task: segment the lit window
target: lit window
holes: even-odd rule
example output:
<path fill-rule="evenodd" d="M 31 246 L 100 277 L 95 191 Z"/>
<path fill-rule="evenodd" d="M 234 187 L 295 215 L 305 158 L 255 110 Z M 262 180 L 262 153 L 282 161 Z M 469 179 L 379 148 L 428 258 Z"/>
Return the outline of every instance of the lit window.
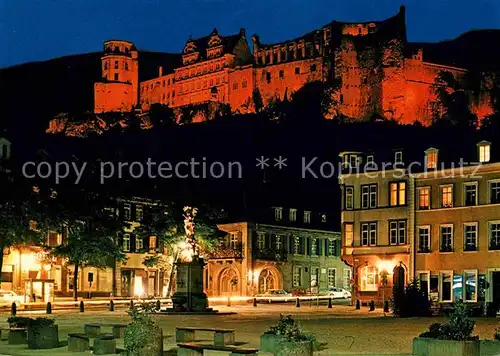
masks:
<path fill-rule="evenodd" d="M 336 269 L 334 268 L 328 268 L 328 288 L 334 288 L 336 285 Z"/>
<path fill-rule="evenodd" d="M 136 221 L 140 221 L 139 222 L 143 220 L 143 206 L 141 205 L 136 205 Z"/>
<path fill-rule="evenodd" d="M 346 289 L 350 289 L 351 283 L 351 274 L 352 276 L 351 269 L 349 268 L 344 268 L 343 271 L 343 288 Z"/>
<path fill-rule="evenodd" d="M 402 244 L 406 244 L 406 221 L 404 220 L 400 220 L 398 221 L 390 221 L 389 226 L 390 244 L 393 245 Z"/>
<path fill-rule="evenodd" d="M 489 250 L 500 250 L 500 221 L 492 221 L 494 222 L 489 222 Z"/>
<path fill-rule="evenodd" d="M 378 289 L 378 271 L 376 267 L 370 266 L 366 266 L 362 268 L 361 269 L 360 274 L 361 284 L 360 282 L 360 287 L 361 291 L 377 291 Z"/>
<path fill-rule="evenodd" d="M 327 216 L 326 214 L 322 214 L 321 217 L 321 222 L 323 223 L 327 222 Z"/>
<path fill-rule="evenodd" d="M 328 249 L 327 250 L 328 256 L 337 256 L 339 251 L 337 251 L 337 240 L 329 239 L 325 241 L 327 241 L 327 245 Z"/>
<path fill-rule="evenodd" d="M 311 212 L 309 211 L 304 211 L 303 222 L 306 223 L 310 223 L 311 221 Z"/>
<path fill-rule="evenodd" d="M 446 224 L 448 225 L 441 225 L 440 228 L 440 252 L 452 252 L 453 248 L 453 225 L 452 225 Z"/>
<path fill-rule="evenodd" d="M 401 151 L 397 151 L 396 153 L 395 151 L 395 161 L 394 159 L 395 164 L 398 164 L 403 162 L 402 156 L 402 152 Z"/>
<path fill-rule="evenodd" d="M 393 206 L 402 206 L 406 204 L 406 182 L 392 182 L 394 183 L 390 183 L 390 205 Z"/>
<path fill-rule="evenodd" d="M 478 188 L 477 182 L 472 182 L 468 183 L 464 183 L 464 205 L 467 206 L 474 206 L 478 204 L 477 198 L 477 186 Z"/>
<path fill-rule="evenodd" d="M 440 186 L 440 207 L 442 208 L 446 208 L 453 207 L 453 185 L 442 185 L 444 186 Z"/>
<path fill-rule="evenodd" d="M 238 232 L 232 232 L 234 233 L 230 233 L 230 248 L 235 249 L 238 245 L 239 240 L 238 237 Z"/>
<path fill-rule="evenodd" d="M 142 237 L 136 236 L 136 252 L 141 252 L 143 250 L 144 246 L 144 241 Z"/>
<path fill-rule="evenodd" d="M 371 164 L 374 163 L 374 155 L 368 155 L 366 161 L 367 159 L 367 164 Z"/>
<path fill-rule="evenodd" d="M 421 210 L 430 209 L 430 187 L 420 187 L 422 188 L 418 188 L 418 208 Z"/>
<path fill-rule="evenodd" d="M 443 271 L 440 273 L 441 285 L 440 292 L 441 301 L 444 302 L 452 302 L 452 288 L 453 272 L 451 271 Z"/>
<path fill-rule="evenodd" d="M 151 250 L 155 250 L 157 247 L 157 237 L 155 236 L 150 236 L 149 241 L 149 249 Z"/>
<path fill-rule="evenodd" d="M 418 238 L 418 252 L 423 253 L 431 252 L 430 251 L 430 226 L 421 226 L 417 228 Z"/>
<path fill-rule="evenodd" d="M 317 256 L 319 251 L 318 250 L 318 239 L 316 238 L 312 238 L 311 241 L 311 255 L 313 256 Z"/>
<path fill-rule="evenodd" d="M 489 181 L 489 203 L 492 204 L 496 204 L 500 203 L 500 181 Z"/>
<path fill-rule="evenodd" d="M 479 157 L 479 162 L 482 163 L 486 163 L 490 161 L 490 153 L 491 143 L 486 141 L 481 141 L 483 142 L 478 143 Z"/>
<path fill-rule="evenodd" d="M 300 254 L 301 252 L 301 240 L 299 236 L 295 236 L 294 239 L 294 253 L 296 254 Z"/>
<path fill-rule="evenodd" d="M 276 235 L 275 243 L 276 247 L 277 250 L 280 251 L 283 249 L 283 237 L 278 235 Z"/>
<path fill-rule="evenodd" d="M 123 237 L 123 250 L 126 252 L 130 251 L 130 235 L 128 234 L 124 234 Z"/>
<path fill-rule="evenodd" d="M 464 223 L 463 227 L 464 235 L 464 251 L 477 251 L 477 223 Z"/>
<path fill-rule="evenodd" d="M 302 270 L 300 266 L 294 266 L 293 279 L 293 286 L 296 287 L 300 287 L 301 285 L 301 272 Z"/>
<path fill-rule="evenodd" d="M 465 301 L 468 302 L 477 302 L 477 285 L 478 275 L 477 270 L 466 270 L 465 272 L 464 270 L 465 288 Z"/>
<path fill-rule="evenodd" d="M 124 209 L 124 213 L 123 218 L 125 221 L 129 221 L 131 218 L 131 207 L 130 203 L 125 203 L 123 207 Z"/>
<path fill-rule="evenodd" d="M 353 223 L 345 223 L 344 226 L 344 236 L 345 246 L 352 246 L 353 244 L 353 230 L 354 226 Z"/>
<path fill-rule="evenodd" d="M 364 246 L 374 246 L 376 245 L 377 235 L 377 223 L 373 222 L 371 223 L 362 223 L 361 226 L 361 245 Z"/>
<path fill-rule="evenodd" d="M 297 209 L 290 209 L 289 214 L 289 220 L 290 222 L 294 222 L 296 221 L 297 213 Z"/>
<path fill-rule="evenodd" d="M 436 169 L 437 167 L 438 154 L 438 150 L 433 148 L 431 148 L 426 151 L 426 165 L 427 169 Z"/>
<path fill-rule="evenodd" d="M 258 233 L 257 234 L 257 242 L 258 248 L 259 250 L 263 250 L 265 247 L 265 233 L 261 232 L 260 232 Z"/>
<path fill-rule="evenodd" d="M 275 216 L 275 220 L 277 221 L 281 221 L 282 219 L 282 208 L 280 207 L 276 207 L 275 209 L 274 207 Z"/>
<path fill-rule="evenodd" d="M 354 189 L 352 186 L 348 186 L 345 190 L 345 209 L 348 210 L 352 210 L 354 205 Z"/>

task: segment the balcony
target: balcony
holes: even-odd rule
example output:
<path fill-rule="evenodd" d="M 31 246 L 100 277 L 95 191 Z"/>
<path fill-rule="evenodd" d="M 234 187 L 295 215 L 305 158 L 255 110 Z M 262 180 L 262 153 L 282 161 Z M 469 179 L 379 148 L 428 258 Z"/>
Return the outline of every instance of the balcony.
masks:
<path fill-rule="evenodd" d="M 225 243 L 221 244 L 214 249 L 209 255 L 210 260 L 211 259 L 242 259 L 243 257 L 243 251 L 242 246 L 243 245 L 239 244 L 235 246 L 230 246 L 229 244 Z"/>
<path fill-rule="evenodd" d="M 272 261 L 286 261 L 287 259 L 287 255 L 286 251 L 282 250 L 268 248 L 266 249 L 260 249 L 254 250 L 254 255 L 255 259 L 265 260 Z"/>

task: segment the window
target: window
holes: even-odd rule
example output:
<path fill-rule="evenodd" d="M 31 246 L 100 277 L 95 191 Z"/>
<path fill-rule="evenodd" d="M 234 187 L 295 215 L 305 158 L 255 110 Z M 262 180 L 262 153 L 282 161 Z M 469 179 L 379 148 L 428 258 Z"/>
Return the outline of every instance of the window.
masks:
<path fill-rule="evenodd" d="M 294 222 L 296 221 L 297 213 L 297 209 L 290 209 L 289 214 L 289 220 L 290 222 Z"/>
<path fill-rule="evenodd" d="M 393 182 L 391 183 L 390 184 L 390 205 L 393 206 L 402 206 L 406 204 L 406 182 Z"/>
<path fill-rule="evenodd" d="M 443 185 L 445 186 L 440 186 L 440 207 L 442 208 L 446 208 L 453 207 L 453 185 Z"/>
<path fill-rule="evenodd" d="M 321 221 L 322 223 L 326 223 L 327 221 L 327 216 L 326 214 L 322 214 L 321 217 Z"/>
<path fill-rule="evenodd" d="M 114 80 L 117 81 L 119 80 L 119 75 L 120 74 L 116 73 L 114 75 Z"/>
<path fill-rule="evenodd" d="M 136 244 L 136 252 L 141 252 L 143 250 L 144 246 L 144 241 L 142 237 L 136 236 L 136 240 L 135 238 Z"/>
<path fill-rule="evenodd" d="M 361 199 L 362 203 L 362 208 L 366 209 L 369 208 L 376 208 L 377 204 L 377 185 L 362 185 L 361 187 L 362 195 Z"/>
<path fill-rule="evenodd" d="M 128 70 L 128 62 L 125 62 L 124 65 L 124 69 L 127 70 Z"/>
<path fill-rule="evenodd" d="M 452 293 L 452 297 L 454 301 L 463 300 L 463 275 L 462 275 L 456 274 L 458 275 L 453 275 Z"/>
<path fill-rule="evenodd" d="M 477 182 L 472 182 L 468 183 L 464 183 L 464 206 L 474 206 L 478 204 L 477 187 L 478 187 Z"/>
<path fill-rule="evenodd" d="M 327 239 L 327 247 L 328 247 L 327 251 L 327 255 L 330 256 L 335 256 L 339 255 L 338 251 L 337 250 L 337 240 L 331 239 Z"/>
<path fill-rule="evenodd" d="M 430 187 L 420 187 L 422 188 L 418 188 L 418 209 L 423 210 L 430 209 Z"/>
<path fill-rule="evenodd" d="M 316 238 L 311 238 L 310 242 L 311 244 L 311 256 L 318 256 L 319 251 L 318 246 L 318 241 L 320 241 Z"/>
<path fill-rule="evenodd" d="M 257 242 L 258 248 L 259 250 L 263 250 L 265 247 L 265 233 L 261 232 L 258 232 L 257 235 Z"/>
<path fill-rule="evenodd" d="M 157 246 L 157 237 L 155 236 L 150 236 L 149 241 L 149 248 L 150 252 L 152 250 L 156 250 Z"/>
<path fill-rule="evenodd" d="M 271 81 L 271 74 L 270 72 L 266 72 L 266 79 L 267 83 L 270 83 Z"/>
<path fill-rule="evenodd" d="M 141 205 L 136 205 L 136 221 L 138 221 L 139 222 L 143 220 L 143 206 Z"/>
<path fill-rule="evenodd" d="M 123 218 L 125 221 L 129 221 L 131 218 L 131 207 L 130 203 L 125 203 L 123 209 L 124 207 L 124 213 Z"/>
<path fill-rule="evenodd" d="M 336 269 L 334 268 L 328 268 L 328 288 L 332 288 L 336 287 Z"/>
<path fill-rule="evenodd" d="M 284 78 L 284 70 L 280 70 L 279 73 L 279 78 Z"/>
<path fill-rule="evenodd" d="M 486 163 L 490 161 L 490 151 L 491 143 L 486 141 L 480 141 L 482 142 L 478 143 L 479 157 L 479 162 L 482 163 Z"/>
<path fill-rule="evenodd" d="M 230 233 L 230 239 L 229 244 L 230 242 L 230 248 L 235 249 L 237 248 L 238 244 L 238 232 L 234 232 Z"/>
<path fill-rule="evenodd" d="M 430 252 L 430 226 L 419 226 L 421 227 L 417 227 L 418 241 L 418 252 L 423 253 Z"/>
<path fill-rule="evenodd" d="M 300 238 L 299 236 L 295 236 L 294 239 L 294 253 L 296 254 L 300 254 L 301 252 Z"/>
<path fill-rule="evenodd" d="M 104 68 L 106 71 L 109 67 L 109 65 L 108 61 L 105 61 L 104 64 Z"/>
<path fill-rule="evenodd" d="M 361 226 L 361 245 L 364 246 L 374 246 L 376 245 L 377 235 L 377 223 L 373 222 L 371 223 L 362 223 Z"/>
<path fill-rule="evenodd" d="M 397 151 L 396 153 L 395 151 L 395 156 L 394 163 L 397 164 L 403 163 L 402 154 L 402 152 L 401 151 Z"/>
<path fill-rule="evenodd" d="M 489 222 L 489 249 L 492 250 L 500 250 L 500 221 L 492 221 L 494 222 Z"/>
<path fill-rule="evenodd" d="M 406 244 L 406 221 L 404 220 L 397 220 L 393 221 L 389 221 L 389 230 L 390 244 L 393 245 L 402 244 Z"/>
<path fill-rule="evenodd" d="M 246 79 L 243 79 L 242 84 L 242 88 L 246 88 L 247 87 L 247 83 Z"/>
<path fill-rule="evenodd" d="M 452 252 L 453 246 L 453 225 L 447 224 L 449 225 L 441 225 L 440 228 L 440 252 Z"/>
<path fill-rule="evenodd" d="M 295 287 L 299 287 L 301 286 L 301 282 L 302 276 L 301 277 L 302 268 L 299 266 L 294 266 L 293 281 L 293 286 Z"/>
<path fill-rule="evenodd" d="M 353 232 L 354 224 L 352 223 L 345 223 L 344 226 L 344 238 L 345 246 L 352 246 L 353 244 Z"/>
<path fill-rule="evenodd" d="M 319 269 L 317 268 L 311 268 L 310 285 L 312 287 L 318 287 L 319 273 Z"/>
<path fill-rule="evenodd" d="M 280 251 L 283 250 L 283 243 L 284 237 L 280 236 L 281 235 L 276 235 L 275 238 L 275 242 L 276 250 Z"/>
<path fill-rule="evenodd" d="M 114 61 L 114 69 L 119 69 L 119 62 L 118 61 Z"/>
<path fill-rule="evenodd" d="M 351 279 L 352 278 L 351 275 L 352 275 L 351 270 L 350 268 L 344 268 L 343 271 L 343 288 L 348 289 L 350 289 Z"/>
<path fill-rule="evenodd" d="M 426 168 L 429 169 L 435 169 L 437 168 L 438 150 L 433 148 L 431 148 L 426 151 Z"/>
<path fill-rule="evenodd" d="M 310 71 L 312 72 L 316 72 L 316 64 L 312 64 L 310 67 Z"/>
<path fill-rule="evenodd" d="M 478 226 L 476 222 L 472 223 L 464 223 L 463 227 L 464 233 L 464 251 L 477 251 L 477 230 Z"/>
<path fill-rule="evenodd" d="M 306 223 L 310 223 L 311 221 L 311 212 L 309 211 L 304 211 L 303 222 Z"/>
<path fill-rule="evenodd" d="M 123 250 L 127 252 L 130 251 L 130 235 L 128 234 L 124 234 L 123 237 Z"/>
<path fill-rule="evenodd" d="M 298 74 L 296 75 L 300 74 L 300 68 L 299 67 L 295 67 L 295 74 Z"/>
<path fill-rule="evenodd" d="M 350 186 L 347 186 L 345 189 L 345 209 L 348 210 L 352 210 L 354 205 L 354 187 Z"/>
<path fill-rule="evenodd" d="M 489 203 L 492 204 L 496 204 L 500 203 L 500 180 L 498 181 L 489 181 Z"/>
<path fill-rule="evenodd" d="M 430 272 L 426 271 L 428 272 L 418 272 L 418 280 L 420 284 L 420 289 L 426 293 L 428 294 L 429 292 L 429 286 Z"/>
<path fill-rule="evenodd" d="M 440 289 L 441 293 L 441 301 L 444 302 L 452 302 L 452 289 L 453 271 L 443 271 L 440 273 L 441 287 Z"/>
<path fill-rule="evenodd" d="M 478 298 L 477 291 L 478 279 L 478 275 L 477 270 L 466 270 L 465 272 L 464 270 L 465 290 L 465 301 L 468 302 L 477 302 Z"/>
<path fill-rule="evenodd" d="M 378 271 L 376 267 L 370 266 L 366 266 L 361 269 L 360 274 L 361 281 L 360 286 L 361 291 L 377 291 L 378 287 Z"/>
<path fill-rule="evenodd" d="M 275 209 L 274 207 L 275 219 L 277 221 L 281 221 L 282 219 L 282 208 L 280 207 L 276 207 Z"/>
<path fill-rule="evenodd" d="M 238 88 L 238 82 L 233 82 L 233 90 L 237 90 Z"/>

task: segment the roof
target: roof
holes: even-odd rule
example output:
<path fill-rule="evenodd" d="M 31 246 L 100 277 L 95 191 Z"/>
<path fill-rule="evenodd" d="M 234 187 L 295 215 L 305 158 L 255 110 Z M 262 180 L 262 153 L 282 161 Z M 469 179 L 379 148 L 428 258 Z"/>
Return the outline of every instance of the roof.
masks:
<path fill-rule="evenodd" d="M 200 58 L 206 58 L 206 51 L 209 47 L 209 42 L 212 37 L 217 36 L 221 38 L 225 53 L 233 53 L 234 49 L 240 40 L 240 39 L 245 37 L 245 30 L 241 28 L 239 33 L 227 36 L 223 36 L 219 34 L 215 27 L 210 35 L 194 39 L 190 39 L 186 42 L 186 46 L 189 43 L 193 43 L 200 54 Z"/>

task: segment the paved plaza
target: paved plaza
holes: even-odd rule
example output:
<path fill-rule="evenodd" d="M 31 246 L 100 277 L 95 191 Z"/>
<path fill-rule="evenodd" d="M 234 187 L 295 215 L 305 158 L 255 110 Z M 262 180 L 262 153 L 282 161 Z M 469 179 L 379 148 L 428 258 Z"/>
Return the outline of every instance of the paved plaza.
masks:
<path fill-rule="evenodd" d="M 444 322 L 446 318 L 422 318 L 400 319 L 385 315 L 379 310 L 369 313 L 366 307 L 357 311 L 352 306 L 336 305 L 330 310 L 324 305 L 318 306 L 305 303 L 298 309 L 293 305 L 265 304 L 259 305 L 255 308 L 250 305 L 244 305 L 228 307 L 224 306 L 216 307 L 222 312 L 232 311 L 238 313 L 231 315 L 193 316 L 179 315 L 175 316 L 169 315 L 157 316 L 153 317 L 164 330 L 165 350 L 173 350 L 176 346 L 174 336 L 176 326 L 198 326 L 231 328 L 236 330 L 236 342 L 245 342 L 248 347 L 259 347 L 259 337 L 267 328 L 278 320 L 280 314 L 292 314 L 300 323 L 304 331 L 315 333 L 319 341 L 325 343 L 324 348 L 314 355 L 410 355 L 412 339 L 427 328 L 432 322 Z M 68 333 L 83 332 L 84 323 L 127 323 L 130 319 L 123 309 L 115 312 L 103 311 L 88 311 L 84 313 L 61 311 L 53 314 L 59 327 L 61 341 L 65 341 Z M 0 341 L 0 355 L 76 355 L 67 353 L 66 346 L 56 350 L 33 351 L 17 346 L 9 346 L 6 341 Z M 481 338 L 492 339 L 494 329 L 500 326 L 499 320 L 494 318 L 479 318 L 477 322 L 475 331 Z M 0 314 L 0 327 L 6 327 L 8 314 Z M 210 334 L 198 333 L 201 340 L 210 341 Z M 39 312 L 26 313 L 22 316 L 47 316 Z M 207 352 L 206 355 L 227 355 L 227 353 Z M 123 339 L 117 343 L 118 348 L 123 346 Z M 166 354 L 175 355 L 175 351 Z"/>

